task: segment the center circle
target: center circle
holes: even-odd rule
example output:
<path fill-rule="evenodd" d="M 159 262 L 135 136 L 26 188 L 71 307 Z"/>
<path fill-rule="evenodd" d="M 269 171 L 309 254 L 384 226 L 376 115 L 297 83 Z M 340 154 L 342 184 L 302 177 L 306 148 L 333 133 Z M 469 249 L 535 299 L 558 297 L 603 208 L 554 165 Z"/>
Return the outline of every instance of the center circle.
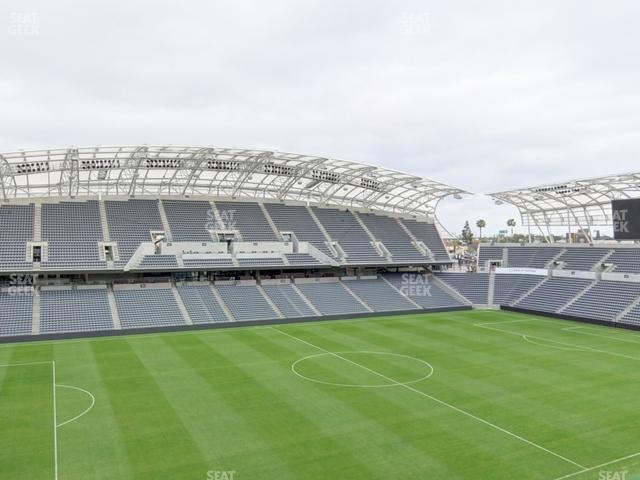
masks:
<path fill-rule="evenodd" d="M 303 379 L 320 384 L 344 387 L 363 388 L 381 388 L 411 385 L 427 379 L 433 375 L 434 369 L 432 365 L 421 359 L 407 355 L 389 352 L 361 351 L 343 351 L 339 352 L 326 352 L 310 355 L 299 359 L 291 365 L 292 372 Z M 317 372 L 311 373 L 305 371 L 305 366 L 314 365 L 322 367 L 323 360 L 327 363 L 334 361 L 343 363 L 344 369 L 356 369 L 361 373 L 376 379 L 376 381 L 334 381 Z M 379 368 L 367 365 L 367 363 L 378 363 L 385 358 L 403 368 L 410 371 L 407 378 L 399 379 L 389 372 L 381 372 Z M 342 370 L 342 374 L 347 373 Z"/>

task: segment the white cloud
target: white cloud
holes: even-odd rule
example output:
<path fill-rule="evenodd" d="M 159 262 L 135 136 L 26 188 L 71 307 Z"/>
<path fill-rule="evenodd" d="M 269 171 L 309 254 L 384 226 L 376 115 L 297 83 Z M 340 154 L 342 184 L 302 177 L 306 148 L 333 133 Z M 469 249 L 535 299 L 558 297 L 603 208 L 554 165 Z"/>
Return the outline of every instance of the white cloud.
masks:
<path fill-rule="evenodd" d="M 405 170 L 481 193 L 514 187 L 637 169 L 637 152 L 640 141 L 640 63 L 640 33 L 636 26 L 640 5 L 636 2 L 486 2 L 280 1 L 92 2 L 9 0 L 0 4 L 0 18 L 7 22 L 0 46 L 3 63 L 0 73 L 0 149 L 74 145 L 135 143 L 211 144 L 263 147 L 333 156 Z M 487 218 L 490 233 L 502 229 L 507 218 L 517 215 L 510 207 L 497 208 L 490 200 L 477 196 L 466 200 L 443 202 L 439 215 L 448 229 L 457 233 L 465 219 Z M 17 13 L 37 13 L 37 35 L 11 35 Z"/>

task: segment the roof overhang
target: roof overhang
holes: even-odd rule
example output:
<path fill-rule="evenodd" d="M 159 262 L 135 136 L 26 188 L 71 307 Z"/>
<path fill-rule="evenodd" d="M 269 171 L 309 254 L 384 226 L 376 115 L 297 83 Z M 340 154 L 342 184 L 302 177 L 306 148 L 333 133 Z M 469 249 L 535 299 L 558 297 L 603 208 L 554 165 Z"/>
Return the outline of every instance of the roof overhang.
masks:
<path fill-rule="evenodd" d="M 613 175 L 580 180 L 575 180 L 499 192 L 488 194 L 497 204 L 506 203 L 515 206 L 520 212 L 523 224 L 549 227 L 573 225 L 583 228 L 611 225 L 611 201 L 616 199 L 635 198 L 640 197 L 640 172 Z"/>
<path fill-rule="evenodd" d="M 44 197 L 78 197 L 108 195 L 145 196 L 204 196 L 260 199 L 275 201 L 291 200 L 418 215 L 433 216 L 438 202 L 448 196 L 459 196 L 468 192 L 436 181 L 371 165 L 317 156 L 263 150 L 213 147 L 133 145 L 80 147 L 0 153 L 0 201 L 10 201 L 14 199 Z"/>

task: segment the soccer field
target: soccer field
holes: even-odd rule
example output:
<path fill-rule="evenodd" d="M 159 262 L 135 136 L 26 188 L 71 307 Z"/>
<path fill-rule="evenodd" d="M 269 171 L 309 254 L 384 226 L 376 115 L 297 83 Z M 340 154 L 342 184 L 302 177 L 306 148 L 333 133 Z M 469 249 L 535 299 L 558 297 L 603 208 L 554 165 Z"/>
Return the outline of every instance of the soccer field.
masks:
<path fill-rule="evenodd" d="M 49 342 L 0 345 L 0 479 L 48 479 L 71 480 L 102 479 L 293 479 L 625 479 L 640 478 L 640 333 L 500 311 L 457 312 Z"/>

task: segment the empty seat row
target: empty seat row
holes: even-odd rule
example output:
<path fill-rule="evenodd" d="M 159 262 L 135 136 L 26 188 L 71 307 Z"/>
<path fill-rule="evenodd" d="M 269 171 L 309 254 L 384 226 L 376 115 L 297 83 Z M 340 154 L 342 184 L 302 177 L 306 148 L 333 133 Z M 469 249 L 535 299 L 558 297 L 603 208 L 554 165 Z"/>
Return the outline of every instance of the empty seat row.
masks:
<path fill-rule="evenodd" d="M 519 274 L 496 274 L 494 282 L 493 304 L 502 306 L 511 305 L 546 279 L 546 276 Z"/>
<path fill-rule="evenodd" d="M 280 318 L 279 316 L 267 301 L 260 291 L 258 287 L 254 285 L 216 285 L 216 288 L 224 302 L 231 311 L 236 320 L 240 321 L 253 320 L 263 320 Z"/>
<path fill-rule="evenodd" d="M 475 304 L 488 304 L 489 274 L 483 273 L 442 273 L 437 275 L 437 278 L 443 281 L 457 291 L 471 302 Z"/>
<path fill-rule="evenodd" d="M 376 279 L 366 279 L 351 281 L 345 281 L 346 286 L 376 312 L 387 311 L 398 311 L 419 309 L 411 302 L 382 278 Z"/>
<path fill-rule="evenodd" d="M 193 284 L 192 285 L 186 284 L 187 285 L 177 287 L 180 297 L 191 319 L 194 324 L 204 324 L 209 323 L 233 321 L 233 318 L 229 318 L 213 293 L 209 285 Z"/>
<path fill-rule="evenodd" d="M 342 210 L 311 207 L 314 213 L 332 239 L 338 243 L 346 255 L 346 262 L 355 264 L 378 263 L 383 263 L 387 260 L 380 256 L 372 244 L 372 240 L 360 224 L 352 212 Z"/>
<path fill-rule="evenodd" d="M 371 233 L 378 240 L 382 242 L 391 255 L 394 262 L 401 263 L 405 262 L 412 263 L 424 263 L 430 260 L 418 250 L 409 234 L 403 229 L 397 219 L 385 216 L 367 213 L 359 213 L 358 215 Z"/>
<path fill-rule="evenodd" d="M 74 289 L 52 290 L 41 290 L 41 308 L 40 333 L 56 333 L 112 330 L 114 326 L 106 288 L 97 289 Z"/>
<path fill-rule="evenodd" d="M 322 315 L 335 315 L 365 313 L 369 311 L 339 282 L 319 283 L 301 283 L 297 285 L 300 290 Z"/>
<path fill-rule="evenodd" d="M 317 315 L 306 302 L 293 285 L 289 284 L 278 284 L 276 285 L 263 285 L 263 289 L 280 311 L 286 318 L 311 317 Z"/>
<path fill-rule="evenodd" d="M 405 296 L 424 309 L 454 308 L 466 306 L 465 304 L 434 281 L 432 276 L 419 273 L 390 273 L 383 276 L 388 281 Z"/>
<path fill-rule="evenodd" d="M 165 326 L 184 325 L 185 321 L 177 304 L 171 288 L 150 288 L 146 289 L 137 288 L 133 289 L 114 290 L 114 293 L 118 312 L 122 328 L 161 327 Z"/>
<path fill-rule="evenodd" d="M 577 295 L 594 281 L 588 279 L 561 277 L 548 277 L 533 290 L 514 305 L 517 307 L 527 309 L 553 313 L 557 312 Z"/>

